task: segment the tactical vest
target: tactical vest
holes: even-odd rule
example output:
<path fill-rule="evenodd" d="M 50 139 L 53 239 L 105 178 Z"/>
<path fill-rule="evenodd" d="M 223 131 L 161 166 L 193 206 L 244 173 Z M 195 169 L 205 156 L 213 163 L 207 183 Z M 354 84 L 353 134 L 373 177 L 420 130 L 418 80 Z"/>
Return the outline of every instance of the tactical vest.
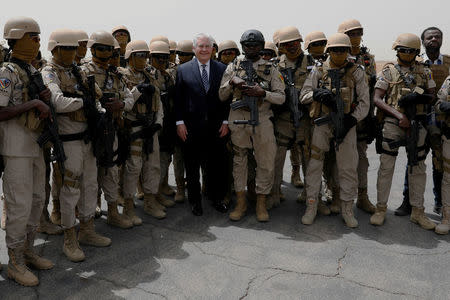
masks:
<path fill-rule="evenodd" d="M 79 98 L 84 97 L 82 93 L 79 89 L 78 83 L 75 77 L 70 71 L 72 70 L 64 69 L 50 62 L 48 66 L 52 68 L 52 71 L 54 71 L 59 79 L 60 83 L 59 87 L 65 97 L 75 97 L 77 94 Z M 71 121 L 78 122 L 87 122 L 87 118 L 85 116 L 84 110 L 85 109 L 81 108 L 75 111 L 66 113 L 58 113 L 58 115 L 67 116 Z"/>
<path fill-rule="evenodd" d="M 347 114 L 352 112 L 355 108 L 358 103 L 357 100 L 355 88 L 356 88 L 356 83 L 353 74 L 358 67 L 358 64 L 348 63 L 346 66 L 340 69 L 341 78 L 340 85 L 340 96 L 344 104 L 344 113 Z M 319 72 L 322 71 L 322 77 L 319 82 L 319 88 L 325 88 L 332 91 L 334 93 L 336 93 L 336 89 L 331 87 L 331 79 L 328 75 L 328 71 L 330 68 L 329 63 L 327 60 L 322 67 L 319 67 Z M 310 116 L 314 119 L 320 116 L 325 115 L 330 113 L 329 107 L 320 103 L 316 101 L 313 101 L 310 112 Z"/>
<path fill-rule="evenodd" d="M 445 80 L 449 74 L 450 62 L 450 56 L 446 55 L 443 55 L 443 64 L 439 65 L 437 65 L 433 64 L 428 67 L 432 70 L 433 78 L 436 84 L 436 93 L 438 92 Z"/>
<path fill-rule="evenodd" d="M 27 72 L 24 70 L 17 64 L 10 62 L 4 62 L 3 66 L 7 68 L 11 71 L 17 76 L 18 76 L 23 85 L 22 90 L 22 101 L 23 103 L 27 102 L 31 100 L 28 91 L 30 81 Z M 34 109 L 28 111 L 21 114 L 18 118 L 20 124 L 33 131 L 39 131 L 43 129 L 43 124 L 39 118 L 38 112 Z"/>
<path fill-rule="evenodd" d="M 273 66 L 270 62 L 269 62 L 260 65 L 259 64 L 255 70 L 257 76 L 255 80 L 260 87 L 266 91 L 271 91 L 271 73 Z M 242 79 L 246 78 L 246 73 L 244 69 L 240 65 L 242 60 L 237 60 L 234 64 L 234 71 L 237 77 L 242 78 Z M 233 102 L 242 99 L 242 94 L 239 89 L 235 88 L 233 91 Z M 261 101 L 257 103 L 261 106 Z"/>
<path fill-rule="evenodd" d="M 409 88 L 404 81 L 401 75 L 393 63 L 389 63 L 384 66 L 382 72 L 389 72 L 392 81 L 388 81 L 385 77 L 385 79 L 389 84 L 388 90 L 386 91 L 386 95 L 389 95 L 385 98 L 386 103 L 398 111 L 403 113 L 404 112 L 403 108 L 399 107 L 399 101 L 401 97 L 413 92 L 415 87 L 419 87 L 425 90 L 427 89 L 427 80 L 432 78 L 427 78 L 424 65 L 416 62 L 409 71 L 403 72 L 405 77 L 412 76 L 414 80 Z M 417 111 L 416 115 L 423 115 L 427 113 L 427 108 L 425 104 L 417 104 L 416 107 Z"/>
<path fill-rule="evenodd" d="M 360 65 L 363 66 L 366 75 L 370 77 L 371 75 L 375 75 L 376 73 L 376 69 L 374 57 L 373 55 L 367 52 L 363 54 L 361 50 L 361 54 L 356 55 L 356 61 L 355 63 Z"/>

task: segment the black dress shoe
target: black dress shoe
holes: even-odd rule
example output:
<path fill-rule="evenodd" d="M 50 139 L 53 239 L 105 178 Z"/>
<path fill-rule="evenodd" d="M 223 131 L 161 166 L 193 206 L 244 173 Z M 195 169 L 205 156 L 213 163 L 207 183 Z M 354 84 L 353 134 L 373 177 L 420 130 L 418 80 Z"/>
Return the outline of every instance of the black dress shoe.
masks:
<path fill-rule="evenodd" d="M 203 214 L 203 210 L 201 204 L 193 204 L 195 205 L 191 205 L 191 208 L 193 215 L 198 216 L 202 216 Z"/>
<path fill-rule="evenodd" d="M 404 199 L 404 200 L 400 206 L 395 210 L 394 214 L 397 216 L 406 216 L 411 214 L 412 207 L 411 206 L 409 202 L 409 201 Z"/>
<path fill-rule="evenodd" d="M 218 211 L 222 213 L 224 213 L 228 211 L 228 207 L 227 204 L 226 204 L 222 202 L 218 203 L 216 203 L 214 204 L 214 208 Z"/>

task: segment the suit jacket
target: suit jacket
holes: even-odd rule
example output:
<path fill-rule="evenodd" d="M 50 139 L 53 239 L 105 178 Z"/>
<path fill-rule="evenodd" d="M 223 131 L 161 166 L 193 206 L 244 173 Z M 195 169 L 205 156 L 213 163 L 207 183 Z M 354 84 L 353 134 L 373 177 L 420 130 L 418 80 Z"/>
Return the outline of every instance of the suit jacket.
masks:
<path fill-rule="evenodd" d="M 177 70 L 174 107 L 175 115 L 177 121 L 183 120 L 188 130 L 188 139 L 194 136 L 203 135 L 209 132 L 217 132 L 224 121 L 228 119 L 229 109 L 229 102 L 221 102 L 219 98 L 218 92 L 223 74 L 226 68 L 224 64 L 214 60 L 210 60 L 210 68 L 209 77 L 210 89 L 206 92 L 203 85 L 197 59 L 193 58 L 192 60 L 179 66 Z"/>

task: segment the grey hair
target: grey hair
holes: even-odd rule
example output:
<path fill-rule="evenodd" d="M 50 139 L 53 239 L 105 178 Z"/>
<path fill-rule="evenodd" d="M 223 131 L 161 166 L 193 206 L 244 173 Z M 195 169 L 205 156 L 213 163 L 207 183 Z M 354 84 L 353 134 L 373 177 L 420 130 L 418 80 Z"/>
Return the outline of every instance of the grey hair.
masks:
<path fill-rule="evenodd" d="M 193 40 L 193 48 L 196 48 L 197 46 L 198 39 L 207 38 L 209 41 L 211 47 L 212 47 L 215 41 L 213 37 L 210 35 L 204 33 L 200 33 L 196 35 L 195 36 Z"/>

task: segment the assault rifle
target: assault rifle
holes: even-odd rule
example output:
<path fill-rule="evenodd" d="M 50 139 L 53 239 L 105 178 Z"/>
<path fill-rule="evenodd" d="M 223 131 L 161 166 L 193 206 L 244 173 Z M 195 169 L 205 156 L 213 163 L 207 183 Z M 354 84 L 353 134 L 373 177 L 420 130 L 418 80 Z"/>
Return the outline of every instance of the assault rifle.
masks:
<path fill-rule="evenodd" d="M 94 145 L 94 153 L 97 159 L 98 164 L 102 167 L 107 168 L 114 166 L 114 145 L 116 130 L 114 123 L 112 112 L 107 111 L 103 114 L 100 114 L 100 117 L 98 121 L 97 128 L 98 135 L 96 138 Z M 115 93 L 110 93 L 104 92 L 102 97 L 100 100 L 103 106 L 110 98 L 114 98 L 116 96 Z"/>
<path fill-rule="evenodd" d="M 253 131 L 255 131 L 255 127 L 260 124 L 259 123 L 258 102 L 258 98 L 244 95 L 242 95 L 242 99 L 231 103 L 230 106 L 233 111 L 238 109 L 245 108 L 250 111 L 250 120 L 234 120 L 233 123 L 236 124 L 247 124 L 253 126 Z M 244 78 L 246 85 L 251 86 L 255 85 L 257 76 L 252 64 L 252 61 L 248 60 L 244 60 L 246 61 L 241 61 L 240 65 L 244 70 L 246 74 Z"/>
<path fill-rule="evenodd" d="M 286 101 L 290 111 L 293 124 L 295 128 L 300 128 L 300 120 L 303 115 L 303 111 L 299 109 L 299 96 L 300 92 L 295 86 L 294 81 L 293 70 L 292 68 L 288 68 L 281 71 L 282 75 L 283 75 L 286 86 L 285 90 L 286 96 L 287 101 Z"/>
<path fill-rule="evenodd" d="M 347 132 L 346 132 L 344 124 L 344 103 L 340 95 L 340 74 L 339 69 L 331 69 L 327 71 L 331 81 L 331 90 L 335 89 L 334 98 L 335 107 L 331 111 L 328 115 L 315 119 L 314 122 L 315 125 L 320 126 L 331 123 L 334 131 L 334 135 L 335 143 L 336 150 L 338 150 L 339 146 L 343 141 Z"/>

